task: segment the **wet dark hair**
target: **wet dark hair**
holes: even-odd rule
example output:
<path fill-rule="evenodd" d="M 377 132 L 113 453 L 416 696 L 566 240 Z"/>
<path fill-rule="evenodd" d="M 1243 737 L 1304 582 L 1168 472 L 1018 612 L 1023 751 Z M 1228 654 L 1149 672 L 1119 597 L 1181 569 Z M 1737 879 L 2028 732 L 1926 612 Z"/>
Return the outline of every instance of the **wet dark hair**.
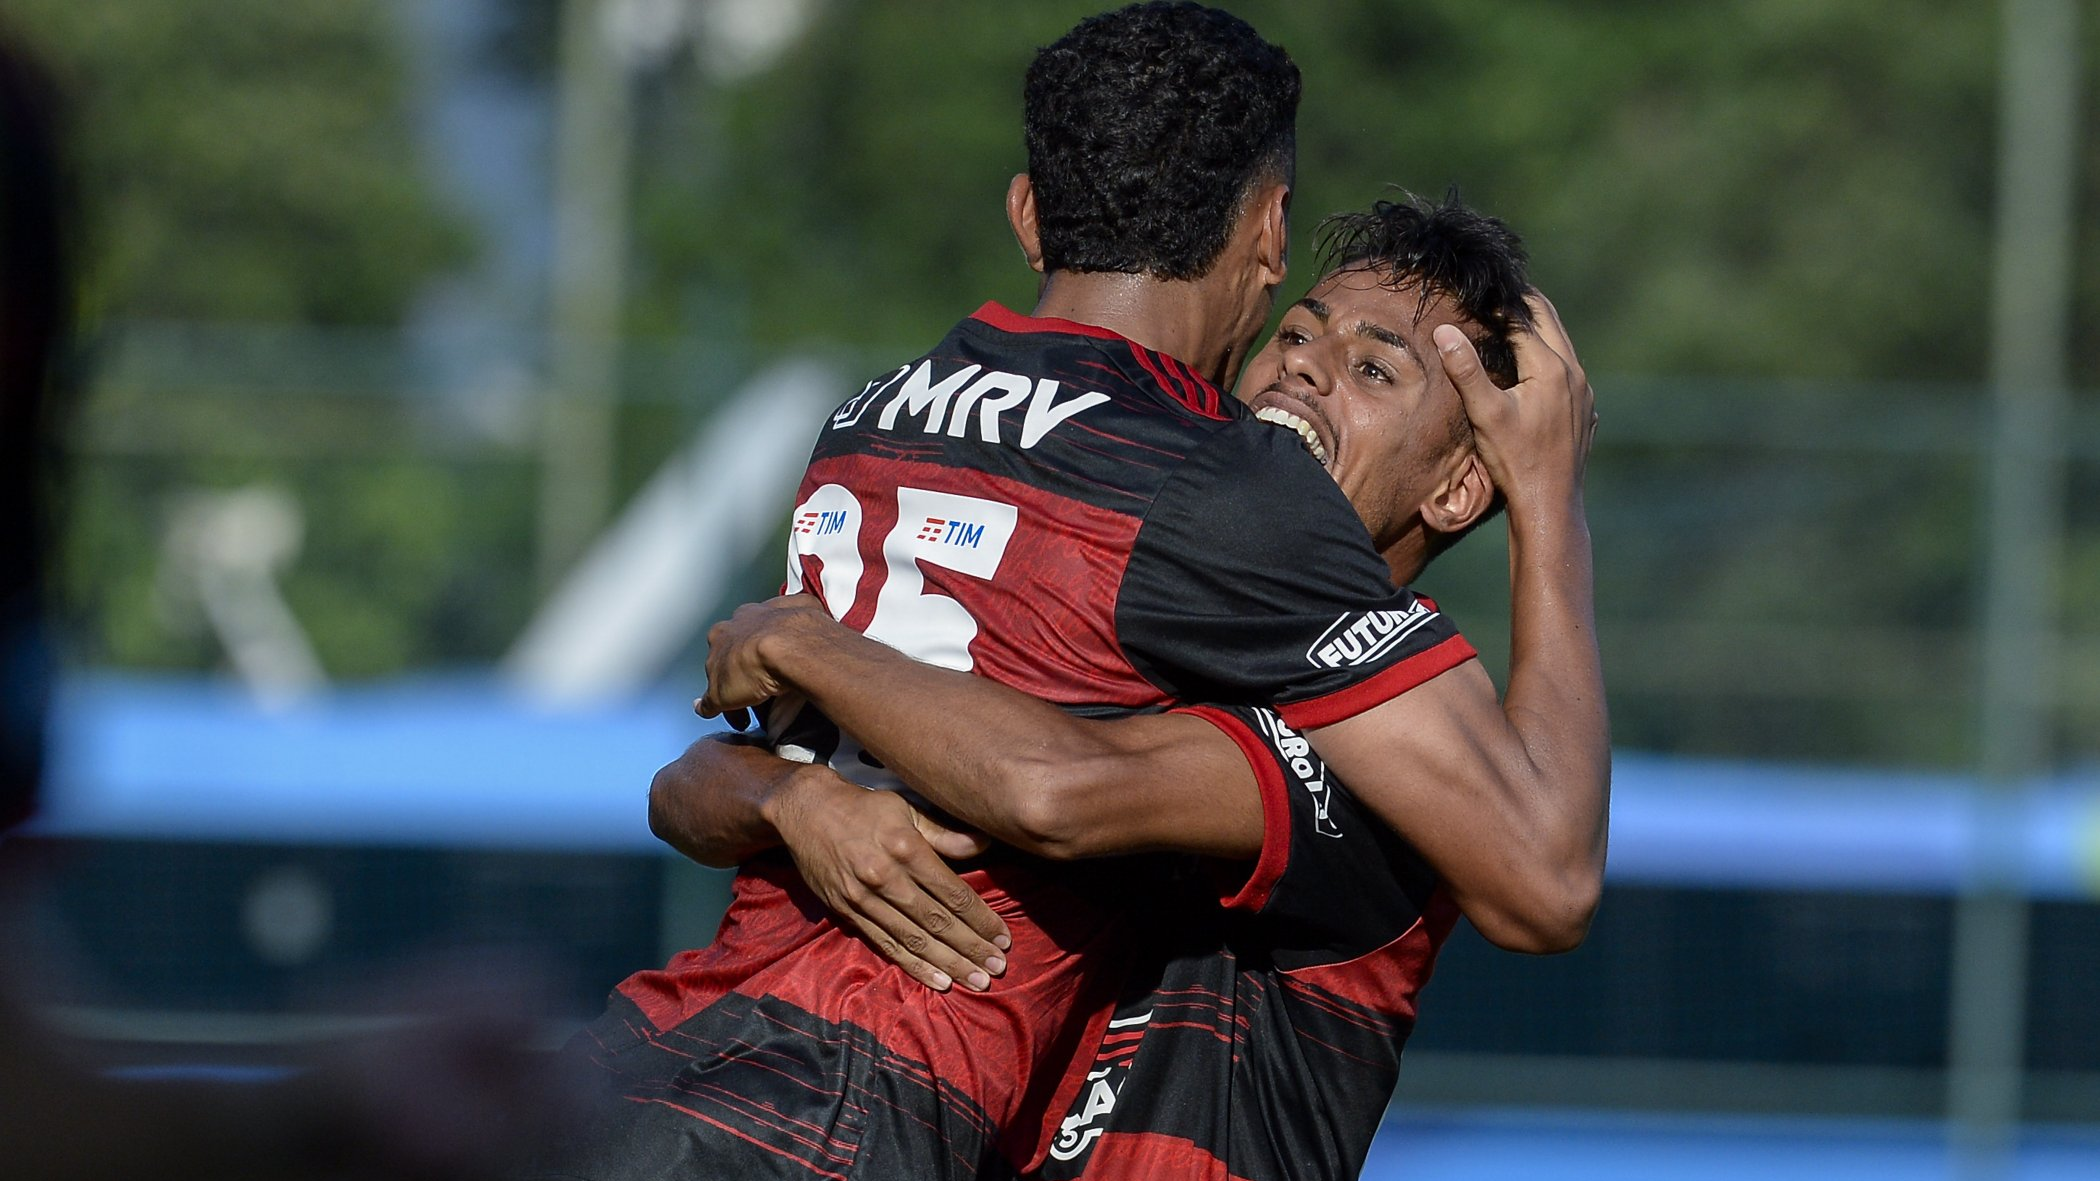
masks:
<path fill-rule="evenodd" d="M 1416 288 L 1447 297 L 1459 313 L 1479 327 L 1472 339 L 1487 372 L 1504 389 L 1518 381 L 1510 333 L 1532 322 L 1525 298 L 1530 288 L 1527 256 L 1520 237 L 1505 222 L 1465 206 L 1455 186 L 1437 203 L 1403 191 L 1399 200 L 1379 200 L 1368 211 L 1333 214 L 1320 223 L 1316 251 L 1321 276 L 1358 268 L 1380 272 L 1386 286 L 1397 289 Z"/>
<path fill-rule="evenodd" d="M 1295 157 L 1295 117 L 1301 91 L 1300 73 L 1287 54 L 1234 15 L 1193 3 L 1142 3 L 1087 19 L 1037 54 L 1027 71 L 1024 92 L 1024 133 L 1046 271 L 1138 273 L 1169 280 L 1199 279 L 1216 263 L 1253 187 L 1261 180 L 1291 181 Z"/>
<path fill-rule="evenodd" d="M 1470 337 L 1487 372 L 1497 385 L 1507 389 L 1518 381 L 1511 332 L 1530 325 L 1528 259 L 1520 237 L 1505 222 L 1465 206 L 1455 186 L 1437 203 L 1401 190 L 1399 200 L 1379 200 L 1367 211 L 1335 214 L 1321 221 L 1315 253 L 1322 278 L 1344 270 L 1368 270 L 1379 274 L 1384 285 L 1395 290 L 1416 289 L 1424 295 L 1416 315 L 1426 314 L 1435 294 L 1446 296 L 1459 314 L 1477 326 Z M 1496 488 L 1489 508 L 1464 529 L 1453 533 L 1429 531 L 1428 557 L 1432 559 L 1507 507 L 1502 491 Z M 1452 444 L 1470 443 L 1472 425 L 1460 415 Z"/>

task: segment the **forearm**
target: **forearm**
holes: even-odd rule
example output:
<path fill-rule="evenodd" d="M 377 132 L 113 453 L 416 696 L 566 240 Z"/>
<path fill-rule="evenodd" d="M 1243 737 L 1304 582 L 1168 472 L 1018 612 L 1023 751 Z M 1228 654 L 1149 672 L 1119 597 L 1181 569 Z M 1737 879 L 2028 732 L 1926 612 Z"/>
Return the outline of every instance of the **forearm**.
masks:
<path fill-rule="evenodd" d="M 1309 734 L 1314 745 L 1361 800 L 1421 851 L 1482 935 L 1506 949 L 1536 952 L 1563 951 L 1581 941 L 1601 889 L 1608 782 L 1608 735 L 1594 634 L 1589 545 L 1577 498 L 1546 513 L 1525 513 L 1512 501 L 1511 533 L 1513 642 L 1509 690 L 1500 698 L 1479 663 L 1470 661 L 1363 714 Z"/>
<path fill-rule="evenodd" d="M 726 868 L 781 845 L 781 837 L 773 822 L 772 811 L 809 768 L 774 755 L 764 747 L 737 735 L 716 735 L 696 741 L 678 759 L 659 770 L 650 786 L 649 817 L 652 833 L 678 851 L 701 864 Z"/>
<path fill-rule="evenodd" d="M 1083 761 L 1092 745 L 1073 717 L 1049 704 L 968 674 L 924 664 L 812 612 L 794 618 L 762 639 L 759 648 L 767 668 L 801 694 L 927 800 L 962 821 L 1000 839 L 1026 847 L 1031 837 L 1022 821 L 1033 809 L 1031 767 Z"/>
<path fill-rule="evenodd" d="M 1533 774 L 1525 785 L 1533 820 L 1548 843 L 1548 861 L 1579 880 L 1601 878 L 1605 854 L 1610 760 L 1608 715 L 1595 623 L 1591 541 L 1579 491 L 1534 507 L 1513 500 L 1509 509 L 1512 606 L 1512 657 L 1503 710 L 1528 759 Z"/>
<path fill-rule="evenodd" d="M 1026 851 L 1061 859 L 1169 849 L 1228 857 L 1253 856 L 1261 844 L 1260 803 L 1250 768 L 1231 741 L 1200 720 L 1177 715 L 1101 721 L 1077 718 L 1052 705 L 977 676 L 924 664 L 820 617 L 774 636 L 764 649 L 766 663 L 926 799 L 971 826 Z"/>

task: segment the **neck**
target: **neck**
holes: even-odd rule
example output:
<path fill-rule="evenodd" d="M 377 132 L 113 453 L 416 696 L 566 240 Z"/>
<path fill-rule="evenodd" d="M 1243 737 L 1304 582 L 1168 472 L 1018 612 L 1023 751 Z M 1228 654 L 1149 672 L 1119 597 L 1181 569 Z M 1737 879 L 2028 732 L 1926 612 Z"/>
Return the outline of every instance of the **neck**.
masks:
<path fill-rule="evenodd" d="M 1395 587 L 1409 586 L 1419 577 L 1429 562 L 1429 554 L 1424 530 L 1418 526 L 1407 530 L 1381 552 L 1386 561 Z"/>
<path fill-rule="evenodd" d="M 1220 390 L 1230 390 L 1247 356 L 1259 324 L 1246 326 L 1210 280 L 1176 281 L 1123 273 L 1054 271 L 1045 277 L 1033 315 L 1053 317 L 1106 328 L 1152 351 L 1166 354 L 1189 366 Z"/>

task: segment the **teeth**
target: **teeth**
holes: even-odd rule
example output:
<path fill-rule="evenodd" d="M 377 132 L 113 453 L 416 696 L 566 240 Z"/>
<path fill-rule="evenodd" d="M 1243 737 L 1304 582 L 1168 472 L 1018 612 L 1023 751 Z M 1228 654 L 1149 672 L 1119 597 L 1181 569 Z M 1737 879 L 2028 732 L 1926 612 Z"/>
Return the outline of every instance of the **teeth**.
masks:
<path fill-rule="evenodd" d="M 1327 460 L 1326 450 L 1310 423 L 1298 416 L 1276 407 L 1264 407 L 1257 411 L 1255 417 L 1259 420 L 1282 426 L 1298 434 L 1310 452 L 1323 463 Z"/>

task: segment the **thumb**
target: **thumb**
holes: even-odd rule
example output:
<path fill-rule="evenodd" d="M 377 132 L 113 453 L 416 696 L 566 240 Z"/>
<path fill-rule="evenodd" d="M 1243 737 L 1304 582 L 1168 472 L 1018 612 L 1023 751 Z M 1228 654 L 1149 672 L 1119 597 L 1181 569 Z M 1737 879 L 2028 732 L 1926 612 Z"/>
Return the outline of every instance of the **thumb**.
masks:
<path fill-rule="evenodd" d="M 1487 374 L 1475 348 L 1462 330 L 1451 324 L 1440 324 L 1433 330 L 1432 337 L 1445 372 L 1467 406 L 1469 413 L 1479 400 L 1502 393 Z"/>
<path fill-rule="evenodd" d="M 913 820 L 915 826 L 938 854 L 951 861 L 964 860 L 981 855 L 990 849 L 991 840 L 981 833 L 952 828 L 914 809 Z"/>

